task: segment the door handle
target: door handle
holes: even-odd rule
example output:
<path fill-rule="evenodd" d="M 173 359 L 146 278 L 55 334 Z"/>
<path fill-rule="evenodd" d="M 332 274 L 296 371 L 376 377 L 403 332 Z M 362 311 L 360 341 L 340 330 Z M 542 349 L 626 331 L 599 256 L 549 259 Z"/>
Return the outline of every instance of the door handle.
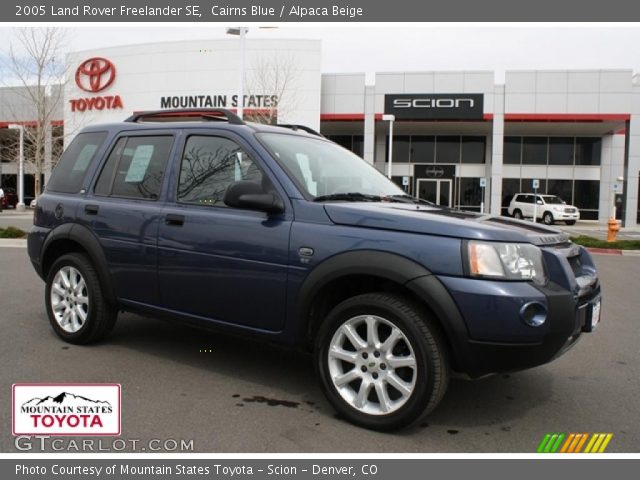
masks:
<path fill-rule="evenodd" d="M 165 222 L 167 225 L 182 226 L 184 223 L 185 218 L 183 215 L 175 214 L 167 214 L 165 218 Z"/>
<path fill-rule="evenodd" d="M 97 205 L 85 205 L 84 209 L 85 213 L 91 215 L 95 215 L 97 214 L 99 210 L 99 206 Z"/>

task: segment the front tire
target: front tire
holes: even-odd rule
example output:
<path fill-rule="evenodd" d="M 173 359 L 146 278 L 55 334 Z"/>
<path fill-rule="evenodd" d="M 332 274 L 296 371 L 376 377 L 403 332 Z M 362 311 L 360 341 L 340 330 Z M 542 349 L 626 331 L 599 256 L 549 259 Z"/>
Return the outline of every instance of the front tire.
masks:
<path fill-rule="evenodd" d="M 53 328 L 57 335 L 67 342 L 74 344 L 86 344 L 98 341 L 105 337 L 113 328 L 117 317 L 117 309 L 106 300 L 96 271 L 88 257 L 80 253 L 71 253 L 62 256 L 55 261 L 47 276 L 45 292 L 45 300 L 48 317 Z"/>
<path fill-rule="evenodd" d="M 369 293 L 350 298 L 337 305 L 329 314 L 320 328 L 315 347 L 315 362 L 325 394 L 330 402 L 341 415 L 356 425 L 380 431 L 390 431 L 410 425 L 434 409 L 442 398 L 448 385 L 449 371 L 447 352 L 438 327 L 428 313 L 402 296 L 384 293 Z"/>

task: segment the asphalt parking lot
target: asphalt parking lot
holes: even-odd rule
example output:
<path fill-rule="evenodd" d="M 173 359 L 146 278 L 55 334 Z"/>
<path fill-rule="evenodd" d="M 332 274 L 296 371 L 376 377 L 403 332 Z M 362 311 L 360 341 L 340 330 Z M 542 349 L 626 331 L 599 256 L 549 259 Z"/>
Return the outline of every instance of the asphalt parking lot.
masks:
<path fill-rule="evenodd" d="M 18 382 L 112 382 L 122 384 L 122 438 L 146 441 L 153 439 L 192 440 L 195 452 L 517 452 L 532 453 L 547 432 L 612 432 L 614 436 L 606 452 L 640 452 L 640 374 L 638 273 L 640 269 L 640 257 L 596 255 L 604 288 L 602 322 L 597 333 L 586 335 L 573 350 L 549 365 L 516 374 L 494 376 L 477 381 L 453 380 L 441 405 L 420 425 L 395 434 L 383 434 L 356 428 L 335 417 L 316 383 L 310 357 L 238 338 L 212 334 L 130 314 L 122 314 L 112 336 L 99 346 L 81 347 L 64 344 L 55 336 L 46 319 L 43 298 L 44 286 L 28 262 L 25 248 L 0 248 L 0 443 L 0 452 L 17 452 L 11 428 L 11 384 Z"/>

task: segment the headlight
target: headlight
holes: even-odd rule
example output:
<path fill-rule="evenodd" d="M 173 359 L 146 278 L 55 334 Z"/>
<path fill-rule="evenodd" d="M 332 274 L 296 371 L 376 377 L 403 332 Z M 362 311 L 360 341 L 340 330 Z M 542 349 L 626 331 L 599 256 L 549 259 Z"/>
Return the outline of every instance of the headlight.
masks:
<path fill-rule="evenodd" d="M 467 244 L 468 252 L 469 272 L 472 277 L 484 277 L 501 278 L 511 280 L 530 280 L 540 285 L 546 284 L 547 279 L 541 250 L 534 245 L 522 243 L 508 243 L 469 241 Z"/>

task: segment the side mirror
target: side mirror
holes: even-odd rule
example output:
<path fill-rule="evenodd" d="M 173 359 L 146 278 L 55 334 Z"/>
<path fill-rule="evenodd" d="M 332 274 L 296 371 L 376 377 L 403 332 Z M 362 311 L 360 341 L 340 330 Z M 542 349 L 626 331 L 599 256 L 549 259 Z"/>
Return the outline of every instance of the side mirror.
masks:
<path fill-rule="evenodd" d="M 539 205 L 543 205 L 543 204 L 542 200 L 538 200 L 535 202 Z"/>
<path fill-rule="evenodd" d="M 226 206 L 244 209 L 262 211 L 272 214 L 276 214 L 284 212 L 284 206 L 282 201 L 276 194 L 265 192 L 260 184 L 250 181 L 238 181 L 233 183 L 228 187 L 223 200 Z"/>

